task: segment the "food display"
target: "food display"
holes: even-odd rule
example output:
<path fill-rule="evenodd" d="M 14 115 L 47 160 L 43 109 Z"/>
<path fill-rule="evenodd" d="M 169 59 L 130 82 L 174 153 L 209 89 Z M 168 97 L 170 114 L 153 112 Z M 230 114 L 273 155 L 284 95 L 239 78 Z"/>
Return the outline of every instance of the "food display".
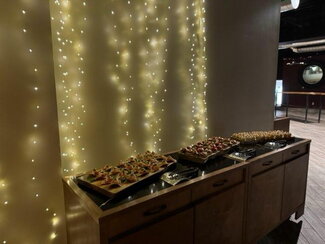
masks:
<path fill-rule="evenodd" d="M 112 196 L 148 178 L 164 171 L 176 161 L 174 158 L 156 153 L 147 151 L 134 157 L 131 157 L 115 166 L 107 165 L 102 168 L 92 170 L 92 171 L 78 176 L 77 181 L 82 184 L 109 196 Z"/>
<path fill-rule="evenodd" d="M 276 130 L 272 131 L 259 131 L 245 132 L 235 133 L 230 137 L 240 142 L 242 144 L 251 144 L 264 143 L 269 141 L 284 140 L 282 139 L 287 140 L 292 138 L 292 137 L 291 133 L 284 131 L 278 130 Z"/>
<path fill-rule="evenodd" d="M 206 140 L 198 142 L 196 144 L 181 149 L 179 153 L 180 158 L 194 162 L 200 163 L 204 163 L 211 159 L 215 157 L 223 154 L 233 147 L 239 144 L 239 142 L 233 139 L 226 138 L 220 137 L 213 137 Z"/>

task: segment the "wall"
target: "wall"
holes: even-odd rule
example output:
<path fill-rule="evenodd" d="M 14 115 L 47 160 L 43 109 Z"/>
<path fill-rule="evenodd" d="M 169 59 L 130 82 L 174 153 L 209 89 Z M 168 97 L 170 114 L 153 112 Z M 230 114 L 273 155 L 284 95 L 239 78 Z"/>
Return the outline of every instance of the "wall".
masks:
<path fill-rule="evenodd" d="M 209 85 L 208 92 L 208 107 L 209 129 L 211 135 L 229 135 L 236 131 L 241 131 L 273 128 L 273 111 L 274 93 L 277 65 L 277 54 L 280 12 L 280 1 L 274 0 L 258 0 L 248 1 L 229 0 L 225 1 L 208 1 L 207 14 L 208 74 Z"/>
<path fill-rule="evenodd" d="M 153 0 L 121 1 L 109 0 L 87 1 L 65 1 L 51 1 L 55 69 L 63 169 L 66 174 L 71 174 L 107 164 L 113 164 L 134 154 L 148 150 L 163 152 L 177 150 L 181 147 L 207 137 L 206 89 L 205 21 L 205 2 L 201 0 Z"/>
<path fill-rule="evenodd" d="M 309 64 L 314 63 L 324 66 L 325 62 L 325 55 L 321 53 L 306 53 L 308 54 L 293 55 L 283 56 L 279 63 L 282 67 L 282 69 L 283 89 L 284 91 L 313 92 L 325 92 L 325 84 L 324 79 L 317 87 L 312 87 L 304 86 L 301 81 L 302 77 L 302 73 L 305 67 Z M 289 106 L 301 107 L 305 107 L 306 103 L 305 96 L 299 95 L 290 95 L 289 102 Z M 319 96 L 310 96 L 309 100 L 309 104 L 310 108 L 319 108 Z M 323 108 L 325 108 L 325 101 L 323 97 Z"/>
<path fill-rule="evenodd" d="M 0 243 L 16 244 L 55 243 L 62 244 L 66 242 L 64 221 L 62 185 L 60 179 L 60 158 L 53 65 L 49 10 L 48 1 L 30 0 L 2 0 L 0 11 L 0 80 L 1 84 L 0 97 Z"/>
<path fill-rule="evenodd" d="M 66 1 L 51 1 L 52 20 L 61 141 L 62 149 L 62 162 L 65 172 L 79 172 L 108 163 L 112 164 L 133 154 L 147 150 L 166 151 L 175 150 L 211 135 L 230 135 L 233 131 L 259 129 L 271 129 L 273 125 L 273 104 L 276 73 L 277 49 L 279 27 L 280 7 L 277 0 L 257 1 L 210 1 L 198 0 L 160 1 L 156 0 L 144 1 L 112 1 L 76 2 Z M 206 63 L 208 63 L 208 75 L 206 79 Z M 208 90 L 208 103 L 206 104 L 206 90 Z M 210 116 L 205 115 L 208 107 Z"/>

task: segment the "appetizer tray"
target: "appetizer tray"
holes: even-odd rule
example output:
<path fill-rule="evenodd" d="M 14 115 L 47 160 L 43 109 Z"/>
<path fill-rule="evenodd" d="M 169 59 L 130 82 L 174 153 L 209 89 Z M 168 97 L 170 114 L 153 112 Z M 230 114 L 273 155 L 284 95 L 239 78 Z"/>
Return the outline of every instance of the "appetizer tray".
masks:
<path fill-rule="evenodd" d="M 245 145 L 249 145 L 260 144 L 272 141 L 285 140 L 287 141 L 293 139 L 291 133 L 284 131 L 278 130 L 275 130 L 271 131 L 256 131 L 246 132 L 234 133 L 231 137 L 231 138 L 240 142 L 240 144 Z"/>
<path fill-rule="evenodd" d="M 77 183 L 102 194 L 112 198 L 130 193 L 142 187 L 154 178 L 159 178 L 160 175 L 173 168 L 176 164 L 176 160 L 170 156 L 161 155 L 153 152 L 147 152 L 143 154 L 138 154 L 136 157 L 132 157 L 125 161 L 120 163 L 116 166 L 111 166 L 107 165 L 102 168 L 93 170 L 76 176 Z"/>
<path fill-rule="evenodd" d="M 202 141 L 201 141 L 191 146 L 184 148 L 182 148 L 178 153 L 178 155 L 179 159 L 180 159 L 196 163 L 203 164 L 207 162 L 216 158 L 216 157 L 221 156 L 227 153 L 233 148 L 241 144 L 237 141 L 232 139 L 219 137 L 213 137 L 206 140 Z"/>

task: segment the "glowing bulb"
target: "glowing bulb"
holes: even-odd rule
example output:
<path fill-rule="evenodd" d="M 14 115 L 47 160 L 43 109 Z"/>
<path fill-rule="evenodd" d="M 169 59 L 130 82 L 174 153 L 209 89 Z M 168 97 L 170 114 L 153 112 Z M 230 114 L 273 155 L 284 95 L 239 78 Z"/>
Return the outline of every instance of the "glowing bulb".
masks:
<path fill-rule="evenodd" d="M 52 240 L 56 238 L 57 236 L 57 235 L 54 231 L 52 234 L 51 232 L 50 239 Z"/>
<path fill-rule="evenodd" d="M 54 217 L 52 220 L 52 225 L 55 226 L 59 223 L 59 218 L 58 217 Z"/>

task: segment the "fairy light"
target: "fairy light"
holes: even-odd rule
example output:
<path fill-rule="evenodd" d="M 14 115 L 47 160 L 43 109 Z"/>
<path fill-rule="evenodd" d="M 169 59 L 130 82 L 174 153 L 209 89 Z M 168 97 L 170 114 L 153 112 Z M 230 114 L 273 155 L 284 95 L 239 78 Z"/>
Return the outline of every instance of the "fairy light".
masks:
<path fill-rule="evenodd" d="M 133 21 L 132 9 L 126 8 L 124 11 L 126 15 L 120 15 L 120 9 L 110 9 L 108 16 L 108 23 L 111 23 L 107 30 L 107 39 L 112 39 L 118 41 L 108 41 L 109 46 L 113 53 L 111 54 L 115 56 L 116 64 L 108 66 L 108 75 L 110 82 L 115 88 L 116 91 L 119 95 L 119 104 L 117 111 L 118 130 L 120 139 L 119 142 L 122 148 L 130 154 L 138 152 L 133 147 L 133 142 L 129 130 L 129 107 L 132 100 L 129 96 L 131 95 L 130 83 L 132 82 L 132 77 L 130 69 L 132 55 L 130 51 L 132 47 L 132 43 L 131 39 L 133 29 L 132 25 Z M 123 35 L 120 34 L 125 30 L 131 30 Z M 113 7 L 110 4 L 109 8 Z"/>
<path fill-rule="evenodd" d="M 50 240 L 54 240 L 57 236 L 58 235 L 54 232 L 53 231 L 50 235 Z"/>
<path fill-rule="evenodd" d="M 8 198 L 8 194 L 7 193 L 8 187 L 5 179 L 1 179 L 0 182 L 0 202 L 2 202 L 4 206 L 8 205 L 9 202 Z"/>
<path fill-rule="evenodd" d="M 197 128 L 199 133 L 198 137 L 203 137 L 207 138 L 207 119 L 208 121 L 207 112 L 206 94 L 207 88 L 206 63 L 207 60 L 206 55 L 206 50 L 205 45 L 206 39 L 205 32 L 206 28 L 205 23 L 205 0 L 195 0 L 192 4 L 195 10 L 194 11 L 195 21 L 192 26 L 197 27 L 195 31 L 197 38 L 197 42 L 192 46 L 195 47 L 201 45 L 199 48 L 195 48 L 196 52 L 196 57 L 195 61 L 196 61 L 193 65 L 196 71 L 196 82 L 197 86 L 196 88 L 197 94 L 196 105 L 197 109 L 195 115 Z"/>
<path fill-rule="evenodd" d="M 138 21 L 141 26 L 138 29 L 138 35 L 148 41 L 142 42 L 139 51 L 139 56 L 141 58 L 140 86 L 141 92 L 145 94 L 146 99 L 144 102 L 144 126 L 147 139 L 145 143 L 146 149 L 156 151 L 162 151 L 161 146 L 162 140 L 161 136 L 162 132 L 162 124 L 163 114 L 165 111 L 165 100 L 164 96 L 167 91 L 164 82 L 167 71 L 165 61 L 167 54 L 167 43 L 166 36 L 168 20 L 168 12 L 166 10 L 170 1 L 164 1 L 150 0 L 143 3 L 142 8 L 139 8 L 138 17 Z M 157 11 L 158 7 L 160 10 L 164 8 L 164 11 Z"/>
<path fill-rule="evenodd" d="M 185 97 L 184 106 L 187 107 L 183 109 L 190 109 L 190 113 L 187 113 L 185 124 L 187 124 L 186 138 L 184 139 L 183 144 L 184 145 L 191 143 L 195 140 L 202 139 L 207 137 L 207 116 L 206 91 L 207 87 L 206 76 L 206 65 L 205 44 L 206 40 L 205 33 L 205 7 L 204 9 L 205 1 L 203 0 L 193 0 L 192 2 L 184 1 L 179 1 L 178 9 L 177 12 L 179 16 L 178 20 L 179 28 L 179 34 L 181 39 L 184 44 L 184 62 L 182 62 L 179 74 L 184 84 L 190 91 L 190 97 Z M 189 80 L 189 84 L 185 83 Z"/>
<path fill-rule="evenodd" d="M 164 151 L 165 115 L 169 113 L 170 100 L 168 79 L 178 71 L 179 86 L 181 91 L 180 98 L 181 115 L 184 126 L 184 137 L 179 146 L 183 146 L 203 138 L 207 137 L 206 91 L 207 85 L 206 79 L 205 26 L 205 0 L 187 0 L 171 1 L 147 0 L 139 1 L 131 0 L 129 1 L 108 1 L 102 13 L 107 46 L 102 47 L 110 58 L 103 62 L 107 77 L 107 87 L 117 100 L 117 106 L 106 111 L 108 115 L 113 113 L 115 127 L 111 128 L 117 135 L 117 140 L 112 139 L 118 146 L 123 153 L 120 158 L 131 155 L 140 150 Z M 85 165 L 87 154 L 87 143 L 82 135 L 92 128 L 86 123 L 88 114 L 86 109 L 84 85 L 90 77 L 85 75 L 85 66 L 86 56 L 84 50 L 92 47 L 82 40 L 88 40 L 86 28 L 92 17 L 85 14 L 88 10 L 88 5 L 97 3 L 82 1 L 60 0 L 52 0 L 53 10 L 52 24 L 54 45 L 56 82 L 59 113 L 59 121 L 63 168 L 63 174 L 71 174 L 88 169 L 93 165 Z M 175 60 L 170 60 L 171 54 L 169 49 L 170 43 L 179 45 L 179 57 Z M 135 131 L 135 125 L 143 124 L 139 131 Z M 139 109 L 139 113 L 135 116 L 135 109 Z M 139 141 L 140 130 L 143 140 Z"/>
<path fill-rule="evenodd" d="M 30 47 L 26 49 L 26 57 L 30 59 L 29 61 L 31 65 L 34 76 L 31 86 L 33 87 L 33 100 L 37 101 L 36 105 L 32 107 L 30 113 L 33 121 L 30 125 L 30 134 L 27 140 L 27 146 L 29 149 L 28 155 L 25 156 L 29 158 L 27 161 L 31 162 L 33 167 L 37 167 L 37 156 L 39 153 L 39 144 L 41 144 L 41 131 L 39 131 L 40 123 L 38 118 L 42 116 L 39 102 L 40 102 L 39 98 L 41 90 L 40 76 L 41 72 L 40 65 L 35 61 L 37 60 L 34 55 L 37 55 L 37 49 Z M 21 9 L 20 11 L 23 23 L 22 28 L 22 32 L 24 33 L 24 37 L 28 40 L 27 36 L 33 34 L 33 31 L 30 27 L 28 28 L 25 23 L 26 23 L 29 16 L 30 11 L 27 9 Z M 35 175 L 30 178 L 34 189 L 38 188 L 43 189 L 39 187 L 40 183 Z M 4 180 L 0 182 L 0 190 L 8 187 Z M 33 197 L 38 199 L 42 197 L 40 192 L 34 192 L 32 196 Z M 5 200 L 3 205 L 8 205 L 10 201 Z M 6 240 L 1 243 L 7 243 L 7 240 Z M 52 231 L 52 233 L 55 229 L 54 225 Z M 48 211 L 50 209 L 47 207 Z M 32 140 L 29 139 L 32 138 Z"/>
<path fill-rule="evenodd" d="M 54 43 L 56 52 L 55 66 L 56 70 L 57 89 L 59 117 L 60 139 L 62 151 L 62 158 L 63 162 L 68 162 L 68 168 L 63 169 L 63 173 L 66 173 L 77 170 L 81 164 L 87 162 L 84 156 L 86 147 L 81 135 L 81 129 L 84 125 L 83 121 L 86 111 L 82 92 L 84 81 L 84 63 L 85 59 L 83 55 L 84 47 L 81 35 L 85 34 L 84 28 L 87 23 L 87 16 L 79 16 L 77 20 L 71 13 L 71 8 L 85 9 L 87 5 L 85 1 L 79 1 L 75 2 L 68 0 L 59 1 L 55 0 L 52 4 L 52 8 L 55 12 L 56 17 L 52 21 L 52 27 L 57 30 L 53 34 L 53 38 L 56 42 Z"/>

